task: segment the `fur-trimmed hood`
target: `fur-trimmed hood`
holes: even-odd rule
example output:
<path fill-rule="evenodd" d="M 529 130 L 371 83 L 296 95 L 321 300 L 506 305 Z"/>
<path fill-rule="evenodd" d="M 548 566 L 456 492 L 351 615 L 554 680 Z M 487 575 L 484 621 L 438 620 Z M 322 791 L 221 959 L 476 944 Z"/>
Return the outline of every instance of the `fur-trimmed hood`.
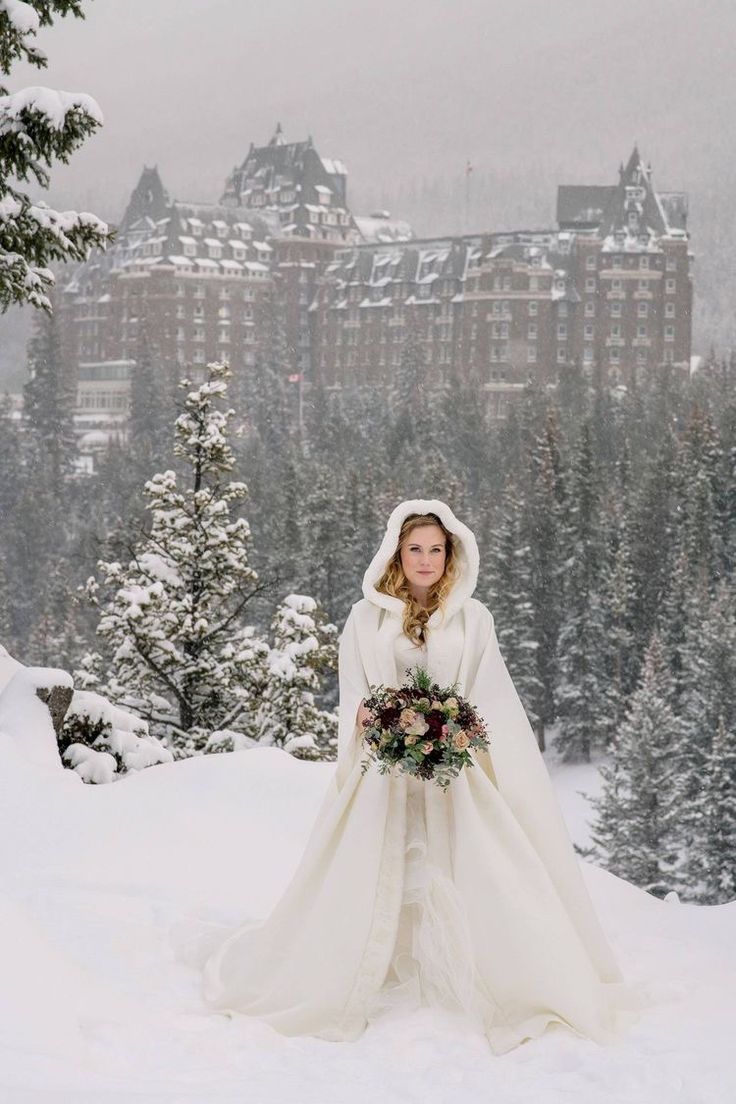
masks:
<path fill-rule="evenodd" d="M 473 594 L 476 587 L 479 568 L 479 552 L 474 533 L 457 518 L 448 505 L 440 500 L 407 500 L 400 503 L 391 513 L 381 545 L 371 561 L 364 575 L 362 587 L 364 597 L 374 604 L 398 614 L 403 614 L 403 601 L 399 598 L 377 591 L 376 587 L 397 547 L 402 524 L 409 514 L 436 514 L 448 530 L 456 536 L 460 575 L 448 596 L 445 607 L 445 620 L 449 620 Z M 442 620 L 442 610 L 435 610 L 427 622 L 431 628 Z"/>

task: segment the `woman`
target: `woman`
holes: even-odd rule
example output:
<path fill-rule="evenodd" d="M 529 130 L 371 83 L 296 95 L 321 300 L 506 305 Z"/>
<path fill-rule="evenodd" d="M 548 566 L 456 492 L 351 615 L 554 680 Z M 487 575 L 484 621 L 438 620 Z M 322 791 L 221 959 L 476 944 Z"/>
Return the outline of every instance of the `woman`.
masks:
<path fill-rule="evenodd" d="M 365 573 L 362 599 L 352 606 L 340 638 L 338 759 L 335 775 L 319 811 L 297 871 L 275 908 L 264 921 L 239 927 L 224 938 L 204 962 L 204 996 L 211 1008 L 261 1018 L 286 1035 L 309 1034 L 332 1040 L 356 1039 L 369 1023 L 389 1010 L 435 1004 L 469 1015 L 499 1055 L 557 1023 L 598 1042 L 612 1041 L 637 1017 L 642 998 L 625 983 L 596 916 L 531 726 L 500 654 L 491 612 L 473 596 L 480 558 L 473 533 L 440 500 L 408 500 L 392 511 L 383 541 Z M 371 685 L 400 686 L 409 667 L 422 664 L 440 685 L 454 684 L 479 710 L 489 729 L 490 751 L 473 750 L 474 761 L 446 789 L 408 776 L 361 769 L 361 726 Z"/>

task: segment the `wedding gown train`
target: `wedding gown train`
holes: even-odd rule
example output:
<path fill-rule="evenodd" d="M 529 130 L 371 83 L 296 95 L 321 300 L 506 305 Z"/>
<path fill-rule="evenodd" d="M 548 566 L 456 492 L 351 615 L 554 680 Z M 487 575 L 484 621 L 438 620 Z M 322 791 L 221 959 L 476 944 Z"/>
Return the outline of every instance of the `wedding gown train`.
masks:
<path fill-rule="evenodd" d="M 486 1036 L 493 1052 L 500 1055 L 557 1023 L 600 1043 L 614 1042 L 638 1017 L 645 1002 L 642 991 L 624 981 L 614 964 L 606 981 L 595 967 L 545 865 L 491 779 L 477 762 L 453 781 L 447 791 L 407 775 L 380 775 L 374 766 L 362 775 L 357 754 L 341 787 L 331 786 L 320 808 L 296 872 L 268 918 L 230 929 L 199 923 L 195 935 L 182 924 L 172 934 L 181 955 L 202 968 L 204 1001 L 214 1010 L 263 1020 L 285 1035 L 311 1035 L 335 1041 L 356 1039 L 379 1018 L 426 1005 L 464 1014 Z M 392 644 L 400 682 L 410 666 L 428 665 L 427 648 L 418 649 L 400 633 Z"/>

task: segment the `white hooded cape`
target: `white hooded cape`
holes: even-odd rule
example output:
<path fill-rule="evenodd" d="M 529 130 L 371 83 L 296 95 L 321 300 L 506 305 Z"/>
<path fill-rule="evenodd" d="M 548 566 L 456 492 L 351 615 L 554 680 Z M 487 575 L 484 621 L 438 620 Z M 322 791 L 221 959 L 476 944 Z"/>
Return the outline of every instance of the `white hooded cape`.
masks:
<path fill-rule="evenodd" d="M 362 748 L 355 714 L 372 685 L 399 685 L 392 642 L 402 630 L 402 601 L 374 589 L 397 545 L 402 522 L 409 513 L 435 513 L 459 539 L 461 573 L 442 611 L 435 611 L 428 620 L 427 667 L 439 685 L 453 685 L 478 708 L 489 729 L 490 752 L 473 750 L 474 762 L 444 791 L 434 783 L 425 783 L 426 857 L 432 876 L 426 904 L 436 917 L 453 915 L 445 888 L 451 885 L 453 901 L 462 903 L 463 932 L 439 931 L 439 938 L 464 945 L 473 964 L 473 992 L 478 994 L 477 1014 L 494 1053 L 503 1053 L 556 1022 L 600 1043 L 613 1041 L 636 1019 L 645 1003 L 642 992 L 625 983 L 593 907 L 537 741 L 500 652 L 491 611 L 473 597 L 480 559 L 474 534 L 440 500 L 408 500 L 392 511 L 382 544 L 364 574 L 362 599 L 352 606 L 340 638 L 338 758 L 336 772 L 318 814 L 296 873 L 270 915 L 261 922 L 246 924 L 214 941 L 203 964 L 204 998 L 211 1008 L 260 1018 L 287 1036 L 306 1034 L 332 1040 L 357 1039 L 380 1007 L 382 988 L 396 942 L 405 866 L 407 783 L 405 775 L 380 775 L 375 766 L 361 772 Z"/>

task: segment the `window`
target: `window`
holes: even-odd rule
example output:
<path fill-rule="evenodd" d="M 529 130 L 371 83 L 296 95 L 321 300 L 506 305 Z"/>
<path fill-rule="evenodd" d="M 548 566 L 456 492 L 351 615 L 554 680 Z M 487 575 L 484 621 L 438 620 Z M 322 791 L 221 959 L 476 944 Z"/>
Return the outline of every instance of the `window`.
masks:
<path fill-rule="evenodd" d="M 530 322 L 528 325 L 528 339 L 536 339 L 538 331 L 537 322 Z"/>
<path fill-rule="evenodd" d="M 533 275 L 529 277 L 529 291 L 537 291 L 539 288 L 539 281 L 537 275 Z"/>
<path fill-rule="evenodd" d="M 565 302 L 560 302 L 558 305 L 558 317 L 562 318 L 567 317 L 568 313 L 568 304 Z"/>
<path fill-rule="evenodd" d="M 564 322 L 559 322 L 557 325 L 557 334 L 558 340 L 565 340 L 567 337 L 567 324 Z"/>
<path fill-rule="evenodd" d="M 665 304 L 665 317 L 670 318 L 675 318 L 675 304 L 670 302 Z"/>
<path fill-rule="evenodd" d="M 670 324 L 665 326 L 665 341 L 674 341 L 674 326 Z"/>
<path fill-rule="evenodd" d="M 649 291 L 649 284 L 648 280 L 644 278 L 640 278 L 638 281 L 638 291 Z"/>
<path fill-rule="evenodd" d="M 648 269 L 650 266 L 650 259 L 647 255 L 642 255 L 639 259 L 639 267 L 642 269 Z"/>
<path fill-rule="evenodd" d="M 592 340 L 594 336 L 594 326 L 591 324 L 586 324 L 584 328 L 584 338 L 587 340 Z"/>
<path fill-rule="evenodd" d="M 511 290 L 511 280 L 510 276 L 504 276 L 503 281 L 503 290 Z"/>
<path fill-rule="evenodd" d="M 566 350 L 565 346 L 558 346 L 557 351 L 557 363 L 566 363 Z"/>
<path fill-rule="evenodd" d="M 585 283 L 585 290 L 587 293 L 591 293 L 595 292 L 596 288 L 596 282 L 595 278 L 587 277 Z"/>
<path fill-rule="evenodd" d="M 647 329 L 646 325 L 642 324 L 637 326 L 637 338 L 646 338 L 647 334 Z"/>
<path fill-rule="evenodd" d="M 596 270 L 596 256 L 593 254 L 589 254 L 586 259 L 586 270 Z"/>
<path fill-rule="evenodd" d="M 612 290 L 619 291 L 622 289 L 622 282 L 620 278 L 615 278 L 611 280 Z"/>
<path fill-rule="evenodd" d="M 622 313 L 622 304 L 619 302 L 613 302 L 610 307 L 610 311 L 611 317 L 621 317 Z"/>
<path fill-rule="evenodd" d="M 675 292 L 676 288 L 676 282 L 674 278 L 666 278 L 666 293 L 671 294 Z"/>
<path fill-rule="evenodd" d="M 591 363 L 593 360 L 593 347 L 585 345 L 584 350 L 583 358 L 585 363 Z"/>
<path fill-rule="evenodd" d="M 644 302 L 639 302 L 637 308 L 637 313 L 639 317 L 647 317 L 649 312 L 649 308 L 648 303 Z"/>
<path fill-rule="evenodd" d="M 531 300 L 528 305 L 528 312 L 530 316 L 538 316 L 538 302 Z"/>
<path fill-rule="evenodd" d="M 621 255 L 614 255 L 612 259 L 612 264 L 613 268 L 618 269 L 622 268 L 623 263 L 623 259 Z"/>
<path fill-rule="evenodd" d="M 536 345 L 529 344 L 527 348 L 527 363 L 535 363 L 537 359 L 537 349 Z"/>
<path fill-rule="evenodd" d="M 595 317 L 595 303 L 592 301 L 585 301 L 585 307 L 584 312 L 586 317 Z"/>
<path fill-rule="evenodd" d="M 614 347 L 609 350 L 609 361 L 612 363 L 619 363 L 620 359 L 620 352 L 618 348 Z"/>
<path fill-rule="evenodd" d="M 611 327 L 611 337 L 620 338 L 621 334 L 621 328 L 620 324 L 613 324 Z"/>
<path fill-rule="evenodd" d="M 666 260 L 666 271 L 676 271 L 677 267 L 677 262 L 676 257 L 668 256 Z"/>

